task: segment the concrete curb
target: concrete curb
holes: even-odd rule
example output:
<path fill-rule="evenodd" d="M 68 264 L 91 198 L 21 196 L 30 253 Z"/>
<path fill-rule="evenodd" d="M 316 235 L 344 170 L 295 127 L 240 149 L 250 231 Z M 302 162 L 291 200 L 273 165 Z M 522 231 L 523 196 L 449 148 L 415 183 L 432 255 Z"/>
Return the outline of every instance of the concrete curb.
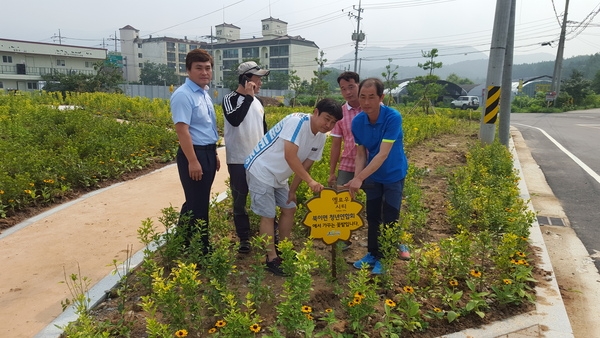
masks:
<path fill-rule="evenodd" d="M 512 338 L 537 336 L 563 338 L 574 337 L 573 332 L 558 286 L 548 253 L 546 248 L 538 222 L 534 220 L 530 234 L 530 243 L 539 250 L 537 254 L 539 258 L 539 268 L 550 273 L 544 286 L 536 286 L 536 310 L 477 328 L 473 328 L 442 336 L 440 338 L 492 338 L 501 337 Z M 142 263 L 145 249 L 155 251 L 156 247 L 151 246 L 137 252 L 132 257 L 95 285 L 89 290 L 90 306 L 93 307 L 101 303 L 105 299 L 107 291 L 118 285 L 120 277 L 117 271 L 125 271 L 127 265 L 133 269 Z M 59 327 L 77 320 L 77 316 L 72 305 L 33 338 L 57 338 L 63 333 Z M 527 204 L 530 211 L 535 213 L 512 138 L 510 138 L 509 149 L 513 157 L 513 165 L 520 177 L 519 186 L 521 197 Z M 226 192 L 218 196 L 217 201 L 223 200 L 227 196 Z M 94 193 L 98 193 L 112 187 L 108 187 Z M 42 214 L 52 213 L 54 209 Z M 19 229 L 29 224 L 21 225 Z M 85 199 L 87 195 L 80 197 Z M 78 200 L 69 203 L 76 203 Z"/>

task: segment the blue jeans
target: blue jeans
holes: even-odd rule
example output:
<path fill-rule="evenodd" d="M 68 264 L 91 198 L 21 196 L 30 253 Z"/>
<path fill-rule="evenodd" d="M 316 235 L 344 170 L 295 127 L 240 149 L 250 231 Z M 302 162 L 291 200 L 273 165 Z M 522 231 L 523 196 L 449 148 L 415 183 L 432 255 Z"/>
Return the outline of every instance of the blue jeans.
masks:
<path fill-rule="evenodd" d="M 368 228 L 368 252 L 378 259 L 382 258 L 379 248 L 379 244 L 378 240 L 380 233 L 380 225 L 394 223 L 398 221 L 401 207 L 403 190 L 405 179 L 396 182 L 383 184 L 372 181 L 368 179 L 364 182 L 364 190 L 366 194 L 367 202 L 366 208 Z"/>

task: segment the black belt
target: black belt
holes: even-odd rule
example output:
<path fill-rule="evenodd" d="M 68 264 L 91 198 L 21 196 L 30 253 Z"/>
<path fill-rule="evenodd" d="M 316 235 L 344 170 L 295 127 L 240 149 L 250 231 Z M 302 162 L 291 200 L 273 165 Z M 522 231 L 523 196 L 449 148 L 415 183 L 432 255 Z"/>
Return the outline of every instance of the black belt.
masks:
<path fill-rule="evenodd" d="M 215 150 L 216 148 L 216 144 L 210 144 L 208 145 L 195 145 L 193 146 L 195 150 Z"/>

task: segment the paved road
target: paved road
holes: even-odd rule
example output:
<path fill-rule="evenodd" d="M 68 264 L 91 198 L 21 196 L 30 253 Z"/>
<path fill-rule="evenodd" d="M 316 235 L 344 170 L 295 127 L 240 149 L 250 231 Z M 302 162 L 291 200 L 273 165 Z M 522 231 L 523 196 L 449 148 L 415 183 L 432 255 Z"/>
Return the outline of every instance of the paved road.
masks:
<path fill-rule="evenodd" d="M 600 109 L 582 111 L 574 111 L 565 113 L 553 114 L 534 113 L 528 114 L 511 114 L 511 125 L 517 128 L 522 134 L 535 160 L 540 166 L 552 190 L 561 203 L 571 225 L 591 256 L 595 258 L 596 267 L 600 270 L 600 214 Z"/>

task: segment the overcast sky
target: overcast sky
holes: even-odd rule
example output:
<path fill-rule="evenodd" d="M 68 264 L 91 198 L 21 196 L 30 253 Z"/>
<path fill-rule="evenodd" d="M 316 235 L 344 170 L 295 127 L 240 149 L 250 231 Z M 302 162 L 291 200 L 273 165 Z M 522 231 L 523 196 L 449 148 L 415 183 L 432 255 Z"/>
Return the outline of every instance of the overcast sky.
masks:
<path fill-rule="evenodd" d="M 351 40 L 351 34 L 356 28 L 357 20 L 348 16 L 357 14 L 358 0 L 186 0 L 164 1 L 152 0 L 98 1 L 74 0 L 29 0 L 25 1 L 12 1 L 2 6 L 0 38 L 42 42 L 58 42 L 59 29 L 63 44 L 102 47 L 103 41 L 109 50 L 114 50 L 114 39 L 120 28 L 128 24 L 139 30 L 141 37 L 166 36 L 178 38 L 199 39 L 211 33 L 211 27 L 224 22 L 240 26 L 242 39 L 261 35 L 261 20 L 270 16 L 288 22 L 288 34 L 301 36 L 316 43 L 325 53 L 330 65 L 348 64 L 349 60 L 337 60 L 344 55 L 354 52 L 354 44 Z M 363 0 L 360 27 L 367 39 L 360 44 L 361 48 L 375 46 L 392 48 L 415 44 L 425 44 L 433 48 L 440 46 L 471 46 L 488 54 L 496 6 L 496 0 Z M 516 17 L 515 54 L 549 53 L 555 55 L 560 31 L 557 13 L 562 21 L 566 0 L 517 0 Z M 564 56 L 568 57 L 600 52 L 600 14 L 584 29 L 576 23 L 569 25 Z M 600 10 L 600 0 L 578 0 L 570 2 L 568 21 L 586 22 Z M 421 59 L 420 50 L 408 55 L 387 55 L 384 57 Z M 460 49 L 446 48 L 443 53 L 461 53 Z M 541 46 L 545 42 L 551 42 L 550 46 Z M 509 4 L 511 0 L 497 0 Z"/>

